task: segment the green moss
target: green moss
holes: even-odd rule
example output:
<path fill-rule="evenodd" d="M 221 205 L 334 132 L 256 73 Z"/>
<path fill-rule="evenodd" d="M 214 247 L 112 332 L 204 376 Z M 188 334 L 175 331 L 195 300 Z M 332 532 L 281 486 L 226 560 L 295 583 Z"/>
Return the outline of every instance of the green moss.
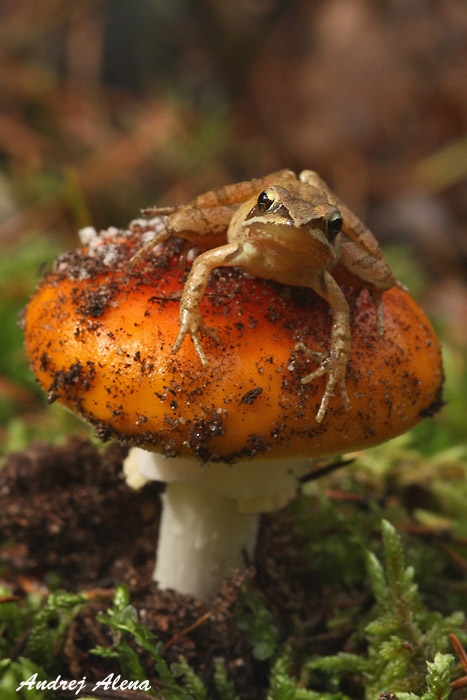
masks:
<path fill-rule="evenodd" d="M 311 683 L 315 672 L 322 671 L 337 678 L 350 672 L 361 674 L 364 678 L 365 698 L 371 700 L 385 691 L 396 693 L 420 693 L 425 683 L 433 685 L 435 676 L 439 681 L 439 688 L 449 689 L 450 680 L 449 667 L 446 662 L 447 657 L 440 654 L 449 648 L 449 633 L 458 632 L 464 621 L 464 615 L 459 612 L 443 617 L 441 613 L 428 610 L 422 603 L 414 577 L 413 567 L 406 565 L 401 539 L 392 525 L 387 521 L 383 521 L 382 531 L 384 566 L 372 552 L 367 552 L 367 570 L 376 603 L 371 620 L 365 624 L 364 632 L 368 644 L 366 654 L 351 654 L 341 652 L 333 656 L 315 658 L 305 662 L 303 669 L 305 682 Z M 434 666 L 428 666 L 429 675 L 426 679 L 426 666 L 435 658 Z M 443 668 L 442 679 L 435 669 Z"/>

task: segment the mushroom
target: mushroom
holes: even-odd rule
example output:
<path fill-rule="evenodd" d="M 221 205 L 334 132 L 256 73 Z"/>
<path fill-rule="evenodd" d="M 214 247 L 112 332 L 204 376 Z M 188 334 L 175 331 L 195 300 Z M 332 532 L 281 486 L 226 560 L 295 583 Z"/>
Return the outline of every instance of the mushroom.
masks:
<path fill-rule="evenodd" d="M 346 382 L 353 410 L 346 411 L 339 396 L 332 397 L 323 423 L 314 421 L 325 383 L 322 377 L 304 386 L 299 380 L 308 371 L 309 360 L 292 349 L 300 342 L 324 351 L 327 347 L 331 320 L 327 304 L 311 291 L 253 278 L 234 267 L 213 272 L 202 306 L 203 316 L 222 338 L 219 346 L 207 337 L 203 342 L 211 364 L 202 368 L 191 343 L 185 343 L 176 356 L 170 353 L 179 328 L 179 300 L 186 273 L 180 269 L 180 245 L 175 239 L 160 245 L 135 268 L 128 264 L 138 246 L 161 226 L 160 220 L 134 222 L 129 230 L 84 231 L 85 247 L 59 257 L 34 294 L 24 315 L 25 345 L 32 369 L 51 402 L 56 400 L 93 425 L 100 439 L 114 438 L 133 445 L 124 467 L 130 484 L 138 486 L 150 478 L 166 482 L 154 578 L 161 588 L 171 588 L 206 601 L 211 600 L 224 576 L 254 554 L 259 513 L 283 507 L 295 496 L 300 477 L 313 469 L 313 459 L 375 445 L 405 431 L 438 409 L 441 403 L 442 366 L 439 343 L 427 318 L 408 293 L 395 287 L 383 294 L 385 333 L 378 334 L 375 306 L 364 289 L 355 300 L 351 290 L 352 353 Z"/>

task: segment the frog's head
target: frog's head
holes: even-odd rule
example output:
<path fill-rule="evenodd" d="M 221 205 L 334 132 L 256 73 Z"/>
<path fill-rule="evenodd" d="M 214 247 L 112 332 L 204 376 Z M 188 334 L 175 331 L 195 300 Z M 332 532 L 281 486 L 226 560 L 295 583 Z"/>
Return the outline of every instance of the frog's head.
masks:
<path fill-rule="evenodd" d="M 339 209 L 333 205 L 326 203 L 315 205 L 305 200 L 293 196 L 286 188 L 279 186 L 270 186 L 263 190 L 258 196 L 254 204 L 242 223 L 242 228 L 247 229 L 253 227 L 262 229 L 269 232 L 286 227 L 291 227 L 304 233 L 311 234 L 313 238 L 332 247 L 335 239 L 342 229 L 343 221 Z"/>

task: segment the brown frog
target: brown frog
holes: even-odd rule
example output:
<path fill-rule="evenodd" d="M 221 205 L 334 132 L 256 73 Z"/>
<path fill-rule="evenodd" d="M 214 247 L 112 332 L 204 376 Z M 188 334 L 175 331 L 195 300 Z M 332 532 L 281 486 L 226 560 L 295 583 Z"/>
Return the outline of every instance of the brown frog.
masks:
<path fill-rule="evenodd" d="M 200 339 L 206 334 L 221 342 L 215 331 L 204 323 L 199 308 L 211 271 L 220 266 L 239 266 L 252 275 L 284 284 L 311 288 L 328 302 L 333 312 L 333 320 L 329 353 L 316 352 L 299 342 L 295 347 L 320 366 L 300 381 L 305 384 L 322 375 L 327 375 L 325 389 L 316 418 L 318 422 L 323 421 L 331 395 L 338 391 L 347 411 L 351 408 L 345 381 L 351 346 L 349 305 L 337 282 L 348 284 L 357 289 L 368 288 L 376 304 L 378 331 L 384 333 L 382 293 L 395 285 L 404 288 L 392 274 L 372 233 L 333 192 L 315 172 L 306 169 L 298 176 L 290 170 L 282 170 L 259 179 L 238 183 L 205 193 L 182 207 L 146 209 L 148 215 L 167 215 L 166 228 L 136 253 L 134 261 L 164 239 L 176 234 L 207 250 L 195 259 L 183 291 L 180 306 L 180 331 L 171 352 L 178 351 L 186 335 L 190 335 L 202 365 L 207 367 L 208 361 Z"/>

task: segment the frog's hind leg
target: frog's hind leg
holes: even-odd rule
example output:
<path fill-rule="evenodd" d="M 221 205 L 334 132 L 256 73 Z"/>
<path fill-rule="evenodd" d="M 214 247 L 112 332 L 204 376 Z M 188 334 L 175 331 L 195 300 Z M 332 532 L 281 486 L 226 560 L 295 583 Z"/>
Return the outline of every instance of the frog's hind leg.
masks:
<path fill-rule="evenodd" d="M 141 212 L 142 215 L 147 218 L 151 218 L 165 216 L 170 216 L 185 205 L 175 205 L 177 206 L 157 207 L 150 207 L 142 209 Z"/>
<path fill-rule="evenodd" d="M 181 271 L 185 268 L 187 261 L 189 252 L 193 249 L 193 245 L 189 240 L 185 240 L 183 243 L 183 247 L 181 252 L 178 266 Z"/>
<path fill-rule="evenodd" d="M 382 290 L 376 289 L 370 289 L 370 294 L 372 298 L 376 311 L 377 329 L 380 336 L 384 336 L 384 310 L 382 300 Z"/>
<path fill-rule="evenodd" d="M 370 230 L 334 192 L 316 172 L 309 170 L 303 170 L 299 176 L 300 181 L 318 190 L 325 195 L 327 202 L 337 207 L 340 211 L 344 222 L 343 231 L 371 263 L 372 273 L 376 278 L 378 285 L 383 289 L 388 289 L 395 284 L 395 279 L 384 258 L 377 241 Z M 342 256 L 345 252 L 344 248 Z"/>
<path fill-rule="evenodd" d="M 310 170 L 304 170 L 300 172 L 299 177 L 300 182 L 307 184 L 321 192 L 325 192 L 329 203 L 333 204 L 339 208 L 345 206 L 330 187 L 321 177 L 317 172 Z"/>
<path fill-rule="evenodd" d="M 322 189 L 329 189 L 328 186 L 322 178 L 315 171 L 309 170 L 304 170 L 300 172 L 299 177 L 300 181 Z"/>
<path fill-rule="evenodd" d="M 142 245 L 134 254 L 131 258 L 129 262 L 129 266 L 132 267 L 144 257 L 155 247 L 159 244 L 171 237 L 172 234 L 164 228 L 160 231 L 155 233 L 154 237 L 147 242 Z"/>

